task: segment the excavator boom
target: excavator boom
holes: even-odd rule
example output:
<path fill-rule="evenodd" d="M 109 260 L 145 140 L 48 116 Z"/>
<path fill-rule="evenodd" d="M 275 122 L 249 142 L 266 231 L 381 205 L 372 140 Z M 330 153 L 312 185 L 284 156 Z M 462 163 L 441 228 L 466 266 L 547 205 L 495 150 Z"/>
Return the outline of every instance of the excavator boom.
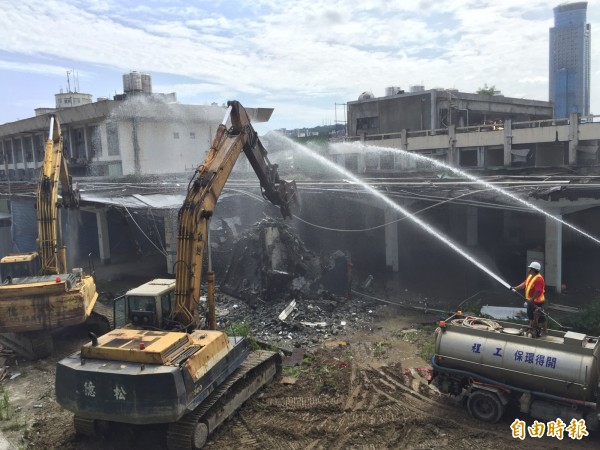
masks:
<path fill-rule="evenodd" d="M 291 209 L 297 200 L 295 182 L 289 182 L 280 179 L 277 170 L 277 165 L 271 164 L 267 157 L 267 152 L 250 122 L 247 112 L 237 101 L 229 101 L 226 116 L 217 131 L 211 147 L 204 162 L 197 168 L 189 184 L 186 198 L 179 212 L 179 226 L 177 256 L 175 271 L 176 279 L 174 320 L 185 328 L 198 326 L 198 303 L 200 295 L 203 256 L 208 244 L 209 222 L 221 192 L 241 152 L 245 153 L 260 181 L 262 193 L 270 202 L 279 207 L 284 218 L 291 216 Z M 230 116 L 232 126 L 228 129 L 226 124 Z"/>
<path fill-rule="evenodd" d="M 41 265 L 40 274 L 45 275 L 52 275 L 66 272 L 66 256 L 59 256 L 58 242 L 59 232 L 58 187 L 59 181 L 62 189 L 61 195 L 63 207 L 77 207 L 79 203 L 78 193 L 73 184 L 63 152 L 63 140 L 58 119 L 54 116 L 50 116 L 50 124 L 48 138 L 45 145 L 44 161 L 40 171 L 36 202 L 38 226 L 38 245 Z"/>

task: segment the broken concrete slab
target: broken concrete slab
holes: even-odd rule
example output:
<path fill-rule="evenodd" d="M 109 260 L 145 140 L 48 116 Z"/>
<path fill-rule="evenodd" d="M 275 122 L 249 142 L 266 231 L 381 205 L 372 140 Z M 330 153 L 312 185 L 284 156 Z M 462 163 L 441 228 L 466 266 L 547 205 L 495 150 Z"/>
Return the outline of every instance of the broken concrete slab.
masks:
<path fill-rule="evenodd" d="M 296 306 L 296 301 L 294 300 L 278 315 L 279 320 L 284 321 L 286 320 L 288 316 L 289 316 Z"/>

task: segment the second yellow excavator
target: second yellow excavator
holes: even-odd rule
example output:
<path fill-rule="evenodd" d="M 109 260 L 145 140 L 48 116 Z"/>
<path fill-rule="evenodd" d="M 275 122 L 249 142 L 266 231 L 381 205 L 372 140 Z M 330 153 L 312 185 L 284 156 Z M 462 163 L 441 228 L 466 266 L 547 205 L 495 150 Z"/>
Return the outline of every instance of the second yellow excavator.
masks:
<path fill-rule="evenodd" d="M 63 141 L 59 121 L 54 115 L 50 115 L 50 126 L 37 188 L 36 201 L 38 232 L 38 252 L 5 255 L 0 261 L 0 342 L 28 359 L 39 359 L 50 355 L 53 349 L 51 331 L 60 328 L 95 321 L 94 325 L 103 331 L 109 331 L 112 320 L 112 310 L 97 302 L 98 296 L 93 276 L 84 274 L 82 269 L 76 268 L 69 274 L 67 268 L 66 248 L 60 245 L 60 207 L 74 208 L 79 206 L 79 194 L 70 177 L 66 160 L 63 154 Z M 61 188 L 61 201 L 58 200 L 59 181 Z"/>

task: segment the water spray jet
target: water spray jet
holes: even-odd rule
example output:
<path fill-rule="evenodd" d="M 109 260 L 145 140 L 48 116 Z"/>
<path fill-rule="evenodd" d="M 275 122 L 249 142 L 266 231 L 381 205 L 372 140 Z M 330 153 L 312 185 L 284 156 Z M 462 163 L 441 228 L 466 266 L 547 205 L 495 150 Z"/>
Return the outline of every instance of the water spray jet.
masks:
<path fill-rule="evenodd" d="M 360 146 L 367 149 L 367 152 L 390 152 L 411 158 L 425 161 L 435 166 L 449 170 L 458 175 L 462 176 L 512 199 L 532 209 L 586 237 L 600 245 L 600 239 L 597 238 L 567 222 L 553 215 L 531 203 L 491 183 L 487 182 L 464 171 L 450 165 L 414 152 L 410 152 L 405 150 L 393 148 L 368 146 L 361 143 L 344 143 L 342 144 L 333 144 L 337 146 L 350 146 L 355 147 Z"/>
<path fill-rule="evenodd" d="M 305 154 L 339 173 L 350 181 L 359 185 L 376 197 L 397 211 L 401 213 L 418 225 L 424 230 L 439 240 L 473 264 L 485 273 L 507 288 L 511 288 L 511 285 L 504 280 L 469 254 L 460 248 L 445 236 L 404 208 L 393 201 L 388 197 L 371 186 L 362 181 L 350 172 L 306 147 L 280 135 L 281 139 L 285 140 L 289 145 L 293 145 Z"/>

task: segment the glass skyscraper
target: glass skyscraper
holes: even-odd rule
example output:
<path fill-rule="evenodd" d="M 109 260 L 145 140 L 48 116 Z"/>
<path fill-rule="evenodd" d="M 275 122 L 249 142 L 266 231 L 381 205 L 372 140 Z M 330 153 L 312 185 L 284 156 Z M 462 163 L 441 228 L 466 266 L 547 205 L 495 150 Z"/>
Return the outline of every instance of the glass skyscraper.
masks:
<path fill-rule="evenodd" d="M 583 116 L 589 115 L 590 109 L 590 52 L 591 30 L 590 24 L 586 23 L 587 2 L 575 2 L 577 3 L 562 4 L 554 8 L 555 25 L 550 30 L 549 61 L 549 98 L 554 104 L 554 118 L 568 117 L 570 113 L 579 113 Z"/>

